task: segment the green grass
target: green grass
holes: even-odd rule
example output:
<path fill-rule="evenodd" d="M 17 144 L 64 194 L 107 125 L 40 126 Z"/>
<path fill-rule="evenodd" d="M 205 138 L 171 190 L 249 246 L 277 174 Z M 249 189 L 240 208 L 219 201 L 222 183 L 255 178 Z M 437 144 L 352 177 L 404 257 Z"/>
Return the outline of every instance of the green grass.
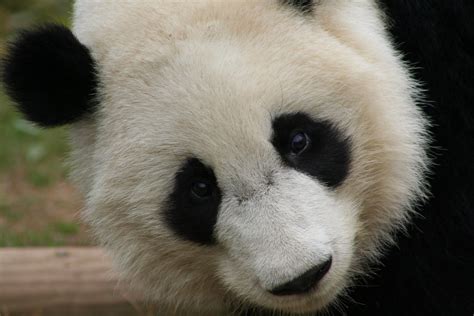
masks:
<path fill-rule="evenodd" d="M 54 233 L 48 230 L 38 231 L 30 231 L 22 233 L 16 233 L 9 230 L 4 227 L 0 226 L 0 247 L 37 247 L 42 246 L 55 247 L 64 246 L 64 241 L 60 238 L 56 237 Z"/>
<path fill-rule="evenodd" d="M 50 227 L 57 233 L 60 234 L 67 236 L 72 236 L 78 233 L 79 231 L 79 227 L 77 223 L 69 222 L 54 222 L 56 223 L 52 223 Z"/>
<path fill-rule="evenodd" d="M 22 119 L 5 95 L 0 90 L 0 191 L 2 186 L 8 188 L 8 192 L 0 192 L 0 247 L 53 246 L 65 246 L 71 241 L 81 243 L 76 236 L 80 233 L 81 227 L 73 221 L 75 217 L 74 210 L 64 202 L 52 202 L 52 198 L 62 197 L 62 191 L 57 192 L 55 186 L 66 181 L 67 168 L 63 162 L 68 150 L 66 130 L 62 128 L 50 129 L 42 129 Z M 58 214 L 49 212 L 51 207 L 56 209 Z"/>
<path fill-rule="evenodd" d="M 12 222 L 16 222 L 22 218 L 23 214 L 14 210 L 11 206 L 4 201 L 0 200 L 0 216 L 6 219 L 7 221 Z"/>
<path fill-rule="evenodd" d="M 53 222 L 43 229 L 34 231 L 29 231 L 18 233 L 13 232 L 7 228 L 0 225 L 0 247 L 23 247 L 30 246 L 28 247 L 41 246 L 66 246 L 66 241 L 65 237 L 75 236 L 79 231 L 79 225 L 71 222 Z"/>
<path fill-rule="evenodd" d="M 41 230 L 33 230 L 20 233 L 12 231 L 0 224 L 0 247 L 32 247 L 41 246 L 54 247 L 65 246 L 67 242 L 65 237 L 75 236 L 79 231 L 79 225 L 75 223 L 63 222 L 56 222 L 51 224 Z"/>
<path fill-rule="evenodd" d="M 13 108 L 5 95 L 0 92 L 0 174 L 20 168 L 25 171 L 29 182 L 35 186 L 42 187 L 49 185 L 59 179 L 64 178 L 66 171 L 63 161 L 68 148 L 66 140 L 66 133 L 64 129 L 60 128 L 48 130 L 40 128 L 22 119 L 18 113 Z"/>

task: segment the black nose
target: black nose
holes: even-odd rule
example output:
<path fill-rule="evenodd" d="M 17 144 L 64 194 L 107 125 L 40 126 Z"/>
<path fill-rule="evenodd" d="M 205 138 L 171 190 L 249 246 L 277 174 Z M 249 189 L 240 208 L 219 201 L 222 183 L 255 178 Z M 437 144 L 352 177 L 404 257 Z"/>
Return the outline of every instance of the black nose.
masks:
<path fill-rule="evenodd" d="M 301 294 L 308 292 L 314 288 L 317 284 L 327 273 L 330 269 L 332 262 L 332 256 L 327 261 L 312 268 L 293 280 L 277 287 L 269 292 L 272 294 L 279 296 Z"/>

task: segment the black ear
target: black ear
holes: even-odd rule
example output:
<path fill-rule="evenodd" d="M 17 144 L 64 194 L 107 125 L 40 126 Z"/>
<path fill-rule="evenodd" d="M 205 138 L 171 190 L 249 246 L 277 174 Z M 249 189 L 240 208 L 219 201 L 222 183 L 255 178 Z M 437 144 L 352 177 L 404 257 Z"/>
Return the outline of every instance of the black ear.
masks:
<path fill-rule="evenodd" d="M 314 1 L 312 0 L 283 0 L 284 4 L 289 5 L 290 5 L 301 11 L 305 13 L 312 11 L 314 3 Z"/>
<path fill-rule="evenodd" d="M 94 111 L 97 80 L 95 69 L 96 65 L 88 49 L 82 44 L 77 39 L 67 27 L 56 25 L 47 25 L 37 29 L 21 33 L 16 41 L 10 44 L 7 54 L 3 61 L 3 81 L 7 92 L 17 104 L 19 109 L 29 120 L 46 127 L 58 126 L 79 120 L 85 115 Z"/>

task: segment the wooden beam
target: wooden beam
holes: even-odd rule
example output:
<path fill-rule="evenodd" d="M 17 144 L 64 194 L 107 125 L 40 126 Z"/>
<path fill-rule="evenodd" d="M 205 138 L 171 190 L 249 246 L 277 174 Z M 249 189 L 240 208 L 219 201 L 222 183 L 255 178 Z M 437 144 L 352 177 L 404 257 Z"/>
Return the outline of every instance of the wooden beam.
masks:
<path fill-rule="evenodd" d="M 20 249 L 12 248 L 0 249 L 0 315 L 14 315 L 20 313 L 35 311 L 46 315 L 133 315 L 148 314 L 132 297 L 127 291 L 118 286 L 118 278 L 112 271 L 110 261 L 99 248 L 24 248 Z M 83 313 L 88 309 L 96 311 L 93 313 Z"/>

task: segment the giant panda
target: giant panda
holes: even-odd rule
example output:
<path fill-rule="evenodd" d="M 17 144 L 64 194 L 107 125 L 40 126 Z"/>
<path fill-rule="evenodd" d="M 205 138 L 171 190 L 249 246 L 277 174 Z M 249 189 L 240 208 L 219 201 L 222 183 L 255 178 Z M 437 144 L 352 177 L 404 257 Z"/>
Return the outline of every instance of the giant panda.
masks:
<path fill-rule="evenodd" d="M 101 1 L 79 0 L 75 3 L 72 31 L 61 25 L 46 25 L 19 35 L 4 58 L 3 79 L 6 89 L 26 118 L 44 127 L 70 124 L 72 178 L 85 197 L 84 220 L 89 223 L 101 245 L 109 252 L 124 280 L 143 292 L 145 299 L 160 306 L 160 315 L 471 315 L 474 311 L 474 162 L 473 50 L 472 3 L 467 0 L 321 0 L 149 1 Z"/>

